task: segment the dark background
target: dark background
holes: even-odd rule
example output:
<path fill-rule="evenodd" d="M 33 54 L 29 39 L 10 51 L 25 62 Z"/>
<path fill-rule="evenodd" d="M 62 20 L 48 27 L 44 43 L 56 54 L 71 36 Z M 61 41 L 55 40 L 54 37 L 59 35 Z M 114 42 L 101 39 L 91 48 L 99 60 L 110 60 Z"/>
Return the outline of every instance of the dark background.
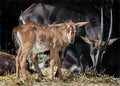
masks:
<path fill-rule="evenodd" d="M 0 0 L 0 50 L 5 51 L 12 53 L 14 53 L 14 46 L 11 35 L 11 32 L 14 27 L 18 25 L 18 19 L 21 12 L 22 11 L 23 11 L 33 3 L 39 3 L 39 2 L 53 5 L 63 7 L 67 9 L 72 10 L 76 12 L 79 12 L 79 6 L 87 7 L 91 6 L 98 7 L 106 5 L 109 7 L 115 8 L 114 9 L 114 29 L 113 27 L 114 31 L 114 33 L 118 38 L 120 34 L 120 26 L 119 28 L 120 24 L 120 1 L 118 0 L 113 0 L 113 2 L 115 3 L 111 4 L 111 2 L 112 0 Z"/>

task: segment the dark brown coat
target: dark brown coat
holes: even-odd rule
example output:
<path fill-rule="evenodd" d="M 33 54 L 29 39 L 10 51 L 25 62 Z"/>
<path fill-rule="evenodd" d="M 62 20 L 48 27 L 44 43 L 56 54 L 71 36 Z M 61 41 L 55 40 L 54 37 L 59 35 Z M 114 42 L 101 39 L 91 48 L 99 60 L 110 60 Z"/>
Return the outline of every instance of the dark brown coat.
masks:
<path fill-rule="evenodd" d="M 15 56 L 11 54 L 4 52 L 0 51 L 0 76 L 7 75 L 5 74 L 11 73 L 9 74 L 15 73 L 16 69 L 15 64 Z"/>

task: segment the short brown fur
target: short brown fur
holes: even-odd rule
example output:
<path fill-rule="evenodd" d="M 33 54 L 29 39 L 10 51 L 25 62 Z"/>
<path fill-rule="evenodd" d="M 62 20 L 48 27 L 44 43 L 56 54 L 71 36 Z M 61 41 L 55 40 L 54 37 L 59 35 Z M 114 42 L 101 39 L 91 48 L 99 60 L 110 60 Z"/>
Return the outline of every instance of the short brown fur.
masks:
<path fill-rule="evenodd" d="M 76 25 L 77 25 L 81 26 L 86 24 L 87 22 L 80 23 L 76 23 L 70 22 L 71 23 L 54 24 L 55 25 L 40 26 L 32 24 L 27 24 L 16 27 L 13 29 L 13 33 L 12 33 L 14 37 L 13 38 L 18 41 L 19 46 L 18 53 L 16 57 L 16 76 L 19 80 L 19 67 L 21 67 L 23 77 L 25 78 L 23 79 L 27 79 L 26 70 L 25 66 L 26 58 L 29 56 L 31 59 L 40 77 L 42 77 L 42 73 L 39 67 L 38 68 L 38 63 L 36 59 L 36 57 L 37 53 L 42 52 L 49 50 L 50 50 L 50 69 L 51 67 L 50 75 L 50 79 L 54 80 L 54 74 L 53 74 L 55 62 L 57 66 L 59 74 L 59 78 L 62 79 L 61 66 L 61 64 L 59 56 L 59 51 L 63 50 L 68 44 L 74 41 L 75 33 L 76 29 Z M 71 28 L 69 32 L 68 29 L 70 28 Z"/>

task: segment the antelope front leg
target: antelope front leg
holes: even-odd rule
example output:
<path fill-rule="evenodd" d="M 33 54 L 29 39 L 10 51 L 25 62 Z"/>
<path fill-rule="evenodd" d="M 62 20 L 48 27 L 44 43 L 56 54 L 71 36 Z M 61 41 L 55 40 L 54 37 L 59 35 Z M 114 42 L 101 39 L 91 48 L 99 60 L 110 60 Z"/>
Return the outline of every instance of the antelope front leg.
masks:
<path fill-rule="evenodd" d="M 50 79 L 53 80 L 54 78 L 54 68 L 55 60 L 54 55 L 54 51 L 51 50 L 50 53 Z"/>
<path fill-rule="evenodd" d="M 59 77 L 61 79 L 63 79 L 61 69 L 61 63 L 59 55 L 59 51 L 57 52 L 58 51 L 54 52 L 54 56 L 56 64 L 58 69 Z"/>

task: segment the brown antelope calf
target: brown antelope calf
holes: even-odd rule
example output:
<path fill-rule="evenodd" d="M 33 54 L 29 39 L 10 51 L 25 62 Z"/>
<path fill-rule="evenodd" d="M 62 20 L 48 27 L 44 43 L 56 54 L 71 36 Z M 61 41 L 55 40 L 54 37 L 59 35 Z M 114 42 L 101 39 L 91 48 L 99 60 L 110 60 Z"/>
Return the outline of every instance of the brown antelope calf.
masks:
<path fill-rule="evenodd" d="M 29 23 L 29 24 L 20 25 L 20 26 L 14 28 L 12 33 L 15 39 L 19 45 L 18 53 L 16 57 L 16 78 L 20 79 L 19 78 L 19 69 L 21 66 L 22 75 L 24 79 L 27 79 L 26 70 L 25 63 L 26 65 L 26 58 L 29 56 L 31 59 L 36 69 L 39 76 L 42 77 L 42 73 L 39 67 L 38 68 L 38 63 L 36 59 L 36 57 L 37 53 L 42 52 L 46 52 L 44 51 L 50 50 L 50 69 L 51 67 L 50 75 L 50 79 L 54 79 L 53 75 L 54 71 L 54 66 L 56 62 L 56 66 L 57 64 L 59 74 L 59 78 L 62 79 L 61 66 L 61 64 L 59 56 L 59 51 L 63 50 L 69 43 L 73 43 L 74 41 L 75 34 L 76 30 L 76 25 L 78 26 L 82 26 L 88 23 L 86 22 L 82 22 L 78 23 L 68 22 L 70 23 L 53 24 L 55 25 L 40 26 L 33 24 Z"/>

